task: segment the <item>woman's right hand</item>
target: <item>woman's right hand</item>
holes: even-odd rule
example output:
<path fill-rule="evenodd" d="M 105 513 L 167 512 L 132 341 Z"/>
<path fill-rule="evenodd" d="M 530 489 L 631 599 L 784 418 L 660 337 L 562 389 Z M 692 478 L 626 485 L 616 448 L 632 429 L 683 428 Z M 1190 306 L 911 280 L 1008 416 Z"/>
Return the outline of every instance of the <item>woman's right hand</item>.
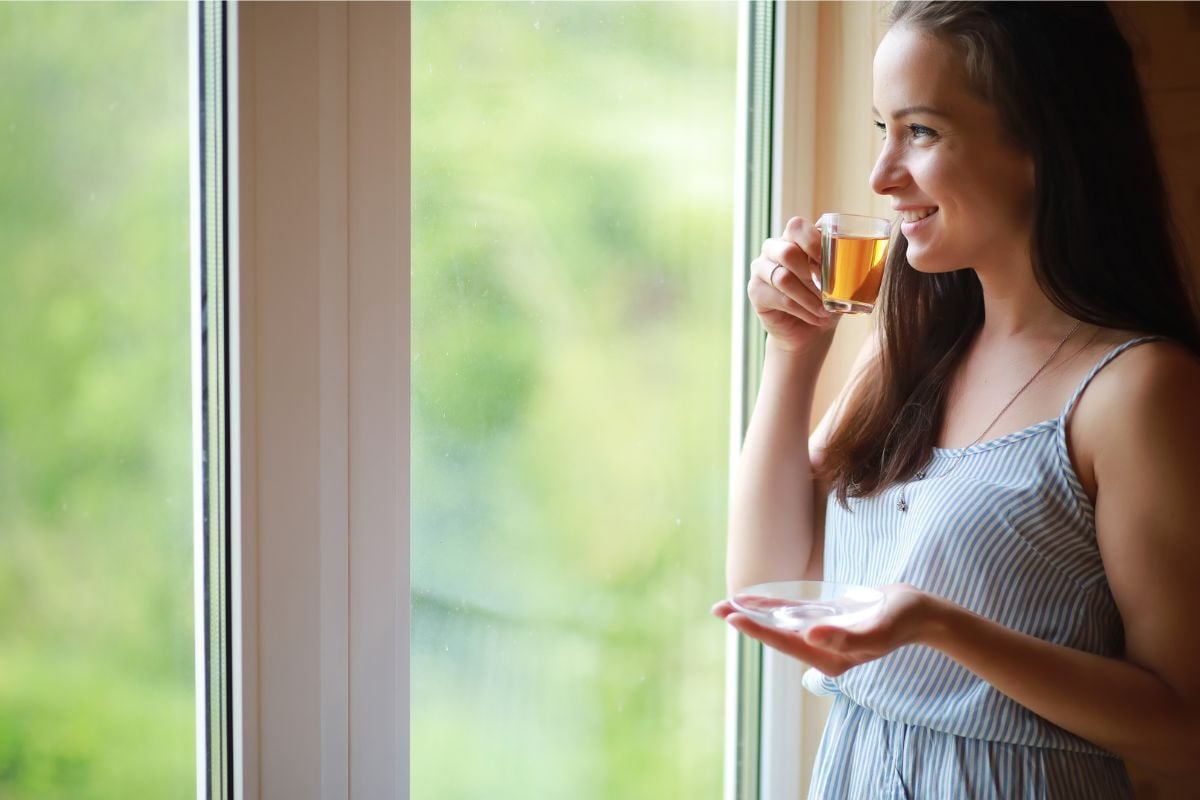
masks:
<path fill-rule="evenodd" d="M 808 350 L 814 342 L 832 331 L 839 316 L 824 310 L 819 283 L 821 249 L 821 233 L 813 224 L 800 217 L 793 217 L 788 222 L 781 237 L 767 239 L 763 244 L 760 256 L 751 262 L 751 276 L 747 289 L 748 297 L 768 334 L 781 349 L 796 353 Z"/>

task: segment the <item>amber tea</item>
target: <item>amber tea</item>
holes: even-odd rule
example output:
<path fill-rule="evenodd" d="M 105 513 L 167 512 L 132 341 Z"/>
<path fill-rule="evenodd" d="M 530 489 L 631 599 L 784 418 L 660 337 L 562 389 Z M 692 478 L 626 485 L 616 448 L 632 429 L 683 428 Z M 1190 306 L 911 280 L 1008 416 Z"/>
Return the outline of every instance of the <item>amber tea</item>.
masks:
<path fill-rule="evenodd" d="M 873 238 L 823 236 L 822 255 L 822 280 L 824 305 L 828 310 L 845 313 L 869 313 L 875 304 L 881 284 L 888 241 L 887 237 Z"/>
<path fill-rule="evenodd" d="M 843 214 L 825 214 L 817 223 L 822 232 L 822 253 L 821 276 L 823 304 L 831 312 L 847 314 L 867 314 L 873 310 L 881 285 L 891 226 L 887 220 Z"/>

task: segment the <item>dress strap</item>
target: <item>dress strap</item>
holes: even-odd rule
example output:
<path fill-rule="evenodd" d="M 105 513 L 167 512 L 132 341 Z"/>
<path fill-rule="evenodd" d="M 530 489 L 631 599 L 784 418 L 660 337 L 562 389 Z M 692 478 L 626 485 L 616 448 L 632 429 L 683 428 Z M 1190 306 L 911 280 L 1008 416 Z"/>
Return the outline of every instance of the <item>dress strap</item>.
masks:
<path fill-rule="evenodd" d="M 1164 340 L 1168 337 L 1157 335 L 1137 337 L 1115 347 L 1099 360 L 1084 378 L 1075 390 L 1068 401 L 1061 415 L 1061 419 L 1067 419 L 1073 410 L 1083 392 L 1098 373 L 1113 360 L 1127 350 L 1139 345 L 1153 341 Z"/>

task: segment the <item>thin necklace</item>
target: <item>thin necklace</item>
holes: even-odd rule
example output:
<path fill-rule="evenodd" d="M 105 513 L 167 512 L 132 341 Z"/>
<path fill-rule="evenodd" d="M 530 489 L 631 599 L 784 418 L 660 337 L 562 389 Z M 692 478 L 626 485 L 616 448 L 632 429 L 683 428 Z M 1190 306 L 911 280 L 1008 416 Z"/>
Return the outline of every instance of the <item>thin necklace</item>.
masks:
<path fill-rule="evenodd" d="M 1041 375 L 1081 325 L 1082 321 L 1077 321 L 1038 368 L 1010 398 L 978 436 L 971 443 L 960 449 L 960 453 L 950 467 L 941 477 L 945 477 L 954 471 L 966 453 L 965 451 L 979 443 L 983 438 L 995 425 L 1002 416 L 1031 384 Z M 906 497 L 908 485 L 907 480 L 901 487 L 900 497 L 896 506 L 898 511 L 905 512 L 909 509 Z M 925 470 L 920 470 L 913 476 L 915 480 L 923 480 L 926 476 Z"/>

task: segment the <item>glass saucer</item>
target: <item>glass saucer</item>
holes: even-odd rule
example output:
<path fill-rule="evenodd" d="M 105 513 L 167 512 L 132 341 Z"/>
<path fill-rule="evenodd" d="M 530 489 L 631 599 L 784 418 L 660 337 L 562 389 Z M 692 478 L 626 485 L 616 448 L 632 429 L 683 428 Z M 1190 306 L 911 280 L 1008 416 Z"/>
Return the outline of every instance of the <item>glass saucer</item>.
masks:
<path fill-rule="evenodd" d="M 881 611 L 884 603 L 884 595 L 877 589 L 849 584 L 819 581 L 781 581 L 754 585 L 736 592 L 731 599 L 733 607 L 763 625 L 786 631 L 800 631 L 819 623 L 846 627 L 872 618 Z"/>

